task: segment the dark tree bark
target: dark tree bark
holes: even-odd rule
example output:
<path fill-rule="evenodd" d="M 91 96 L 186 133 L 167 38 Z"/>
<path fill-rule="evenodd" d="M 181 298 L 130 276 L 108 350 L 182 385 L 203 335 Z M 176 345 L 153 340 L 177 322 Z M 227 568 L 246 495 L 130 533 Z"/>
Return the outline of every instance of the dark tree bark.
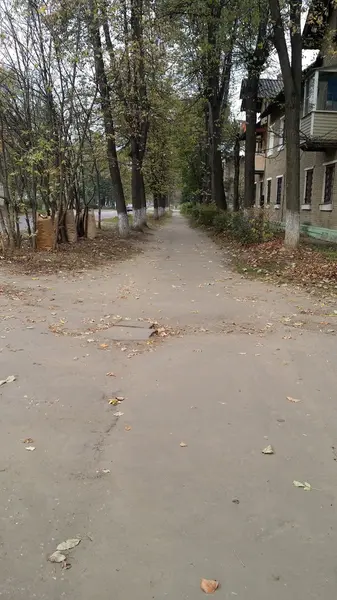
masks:
<path fill-rule="evenodd" d="M 224 3 L 220 0 L 212 0 L 208 1 L 209 13 L 207 27 L 207 43 L 204 97 L 207 103 L 208 117 L 208 131 L 210 150 L 210 161 L 211 191 L 212 201 L 216 204 L 219 209 L 226 210 L 227 206 L 224 187 L 222 158 L 220 145 L 221 141 L 223 111 L 228 101 L 229 85 L 232 63 L 233 48 L 236 37 L 237 21 L 235 21 L 231 35 L 228 51 L 224 53 L 223 58 L 218 42 L 218 36 L 222 25 L 221 18 Z"/>
<path fill-rule="evenodd" d="M 124 194 L 118 161 L 115 137 L 115 133 L 112 112 L 110 90 L 105 70 L 99 26 L 98 13 L 98 8 L 94 0 L 90 0 L 90 15 L 89 30 L 92 47 L 94 52 L 95 74 L 100 97 L 101 106 L 103 117 L 107 148 L 107 155 L 110 175 L 119 221 L 119 231 L 122 236 L 128 235 L 129 230 L 129 226 Z"/>
<path fill-rule="evenodd" d="M 245 92 L 246 112 L 246 132 L 245 155 L 245 169 L 244 208 L 248 209 L 254 205 L 255 199 L 254 185 L 255 183 L 255 164 L 256 142 L 256 123 L 257 109 L 258 91 L 260 76 L 269 52 L 269 45 L 267 37 L 267 28 L 269 17 L 269 10 L 265 9 L 264 14 L 261 15 L 261 20 L 259 26 L 255 49 L 252 55 L 248 57 L 248 71 L 247 84 Z"/>
<path fill-rule="evenodd" d="M 238 212 L 240 208 L 239 190 L 240 170 L 240 138 L 239 133 L 235 136 L 234 155 L 234 184 L 233 207 L 233 211 Z"/>
<path fill-rule="evenodd" d="M 289 11 L 289 30 L 291 50 L 291 58 L 289 55 L 284 24 L 282 18 L 279 0 L 269 0 L 269 4 L 273 23 L 273 36 L 280 63 L 284 87 L 285 105 L 285 130 L 286 152 L 286 183 L 285 187 L 286 201 L 286 217 L 285 244 L 294 248 L 299 244 L 300 230 L 300 116 L 302 69 L 302 53 L 301 20 L 302 0 L 290 0 L 287 4 Z"/>

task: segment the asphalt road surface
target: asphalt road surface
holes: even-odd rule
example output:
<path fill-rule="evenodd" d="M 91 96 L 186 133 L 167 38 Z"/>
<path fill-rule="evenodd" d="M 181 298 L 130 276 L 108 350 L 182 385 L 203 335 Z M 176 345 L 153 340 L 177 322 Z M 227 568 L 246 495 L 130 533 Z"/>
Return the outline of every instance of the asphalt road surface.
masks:
<path fill-rule="evenodd" d="M 15 374 L 16 381 L 1 386 L 0 529 L 1 576 L 0 597 L 13 600 L 128 600 L 203 599 L 200 578 L 215 578 L 221 582 L 216 599 L 265 600 L 330 600 L 335 597 L 337 582 L 336 545 L 337 435 L 335 307 L 296 289 L 247 280 L 232 271 L 228 257 L 202 232 L 190 229 L 182 217 L 177 216 L 151 236 L 144 253 L 124 262 L 74 277 L 50 276 L 37 279 L 3 276 L 1 280 L 14 283 L 14 291 L 1 295 L 0 380 Z M 119 315 L 128 319 L 151 319 L 164 328 L 158 341 L 111 343 L 113 318 Z M 61 541 L 79 537 L 82 542 L 68 554 L 69 571 L 45 559 Z M 293 480 L 312 485 L 309 492 L 293 484 Z M 125 397 L 117 407 L 108 401 L 117 396 Z M 261 453 L 271 443 L 274 455 Z"/>

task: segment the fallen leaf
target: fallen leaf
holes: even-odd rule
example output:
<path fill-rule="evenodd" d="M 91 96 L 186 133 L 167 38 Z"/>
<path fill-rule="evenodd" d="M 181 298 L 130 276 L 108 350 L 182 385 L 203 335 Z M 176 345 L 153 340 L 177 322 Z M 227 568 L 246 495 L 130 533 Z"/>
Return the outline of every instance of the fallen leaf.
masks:
<path fill-rule="evenodd" d="M 124 415 L 124 413 L 120 411 L 118 411 L 114 413 L 113 416 L 118 417 L 120 417 Z"/>
<path fill-rule="evenodd" d="M 61 551 L 66 551 L 70 550 L 75 547 L 80 543 L 81 539 L 76 538 L 74 539 L 69 539 L 64 542 L 60 543 L 57 547 L 57 551 L 63 552 Z"/>
<path fill-rule="evenodd" d="M 4 380 L 0 380 L 0 386 L 1 386 L 7 383 L 11 383 L 15 381 L 16 379 L 17 378 L 13 375 L 10 376 L 9 376 Z"/>
<path fill-rule="evenodd" d="M 127 426 L 126 425 L 124 429 L 126 430 L 124 431 L 129 431 L 133 428 L 132 427 L 128 425 Z"/>
<path fill-rule="evenodd" d="M 107 371 L 106 376 L 112 377 L 116 377 L 116 375 L 112 372 L 108 372 Z"/>
<path fill-rule="evenodd" d="M 301 402 L 301 400 L 300 399 L 296 399 L 289 396 L 287 396 L 287 400 L 290 402 L 295 403 Z"/>
<path fill-rule="evenodd" d="M 35 446 L 27 446 L 26 445 L 25 450 L 30 451 L 35 451 L 36 447 L 35 449 Z"/>
<path fill-rule="evenodd" d="M 117 396 L 116 398 L 118 402 L 121 402 L 125 400 L 126 399 L 122 396 Z"/>
<path fill-rule="evenodd" d="M 114 398 L 109 400 L 109 404 L 115 406 L 119 404 L 119 400 L 118 402 L 117 398 Z"/>
<path fill-rule="evenodd" d="M 294 486 L 298 488 L 303 488 L 305 492 L 306 491 L 311 491 L 312 487 L 310 483 L 306 482 L 303 483 L 299 481 L 294 480 L 293 483 Z"/>
<path fill-rule="evenodd" d="M 34 440 L 31 438 L 25 438 L 27 439 L 23 440 L 23 443 L 26 444 L 30 444 L 34 443 Z"/>
<path fill-rule="evenodd" d="M 268 455 L 274 454 L 275 453 L 273 447 L 270 445 L 269 445 L 261 451 L 263 452 L 261 453 Z"/>
<path fill-rule="evenodd" d="M 61 568 L 67 570 L 68 570 L 72 567 L 71 563 L 70 563 L 65 560 L 65 561 L 62 562 Z"/>
<path fill-rule="evenodd" d="M 180 447 L 187 447 L 187 444 L 183 442 L 181 442 L 180 445 Z"/>
<path fill-rule="evenodd" d="M 207 594 L 211 594 L 215 592 L 219 587 L 219 585 L 220 585 L 218 581 L 214 580 L 201 579 L 201 583 L 200 586 L 202 591 Z"/>
<path fill-rule="evenodd" d="M 294 486 L 298 488 L 303 488 L 305 487 L 304 483 L 300 482 L 296 480 L 294 480 L 293 483 Z"/>
<path fill-rule="evenodd" d="M 48 561 L 52 562 L 53 563 L 61 563 L 65 561 L 66 561 L 66 556 L 59 551 L 55 551 L 55 552 L 48 556 Z"/>
<path fill-rule="evenodd" d="M 109 345 L 104 343 L 102 344 L 100 344 L 99 347 L 101 349 L 105 349 L 109 347 Z"/>

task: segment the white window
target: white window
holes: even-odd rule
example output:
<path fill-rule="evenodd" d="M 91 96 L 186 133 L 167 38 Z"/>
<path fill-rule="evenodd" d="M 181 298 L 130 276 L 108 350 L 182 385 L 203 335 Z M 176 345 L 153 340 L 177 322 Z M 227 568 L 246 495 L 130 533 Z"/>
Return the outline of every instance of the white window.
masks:
<path fill-rule="evenodd" d="M 269 156 L 273 155 L 274 151 L 274 133 L 273 129 L 270 128 L 268 134 L 268 146 L 267 155 Z"/>
<path fill-rule="evenodd" d="M 305 171 L 304 192 L 303 203 L 302 207 L 306 207 L 306 211 L 311 209 L 312 196 L 313 178 L 314 173 L 314 169 L 315 168 L 312 167 L 305 169 Z"/>
<path fill-rule="evenodd" d="M 271 192 L 272 180 L 270 177 L 268 180 L 267 178 L 267 182 L 266 199 L 266 204 L 269 205 L 270 205 L 271 199 Z"/>
<path fill-rule="evenodd" d="M 276 181 L 276 198 L 275 203 L 276 207 L 280 207 L 281 206 L 283 190 L 283 175 L 279 176 L 277 176 Z"/>
<path fill-rule="evenodd" d="M 305 81 L 304 86 L 303 112 L 303 116 L 307 115 L 310 112 L 315 109 L 315 75 L 313 75 Z"/>
<path fill-rule="evenodd" d="M 324 180 L 323 182 L 322 203 L 320 206 L 320 210 L 327 211 L 331 211 L 333 206 L 333 193 L 334 187 L 335 173 L 336 161 L 325 164 Z"/>

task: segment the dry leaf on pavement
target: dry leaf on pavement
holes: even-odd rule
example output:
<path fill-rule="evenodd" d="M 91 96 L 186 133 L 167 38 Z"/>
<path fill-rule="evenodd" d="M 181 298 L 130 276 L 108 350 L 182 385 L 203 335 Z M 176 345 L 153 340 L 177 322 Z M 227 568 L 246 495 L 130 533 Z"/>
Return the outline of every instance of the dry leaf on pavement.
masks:
<path fill-rule="evenodd" d="M 110 346 L 108 344 L 102 343 L 104 344 L 100 344 L 99 347 L 101 349 L 106 349 Z"/>
<path fill-rule="evenodd" d="M 181 442 L 180 445 L 180 447 L 187 447 L 187 444 L 183 442 Z"/>
<path fill-rule="evenodd" d="M 133 428 L 132 427 L 128 425 L 129 426 L 125 426 L 124 430 L 125 428 L 125 431 L 129 431 Z"/>
<path fill-rule="evenodd" d="M 215 592 L 219 587 L 219 585 L 220 585 L 218 581 L 214 580 L 201 579 L 201 583 L 200 586 L 202 591 L 207 594 L 211 594 Z"/>
<path fill-rule="evenodd" d="M 30 451 L 35 451 L 36 447 L 35 449 L 35 446 L 27 446 L 26 445 L 25 450 Z"/>
<path fill-rule="evenodd" d="M 306 482 L 303 483 L 299 481 L 295 480 L 294 479 L 293 484 L 294 486 L 298 488 L 303 488 L 305 492 L 306 491 L 310 491 L 312 488 L 310 483 Z"/>
<path fill-rule="evenodd" d="M 15 381 L 16 379 L 17 378 L 13 375 L 10 376 L 9 376 L 4 380 L 0 380 L 0 386 L 1 386 L 7 383 L 11 383 Z"/>
<path fill-rule="evenodd" d="M 64 542 L 60 543 L 57 547 L 57 551 L 59 551 L 61 552 L 70 550 L 75 547 L 80 543 L 81 539 L 75 538 L 77 539 L 69 539 Z"/>
<path fill-rule="evenodd" d="M 23 440 L 23 443 L 26 444 L 30 444 L 34 443 L 34 440 L 31 438 L 25 438 L 27 439 Z"/>
<path fill-rule="evenodd" d="M 272 446 L 270 445 L 267 446 L 267 447 L 262 450 L 262 453 L 267 455 L 271 455 L 274 454 L 274 450 Z"/>
<path fill-rule="evenodd" d="M 295 403 L 301 402 L 301 400 L 300 399 L 296 399 L 289 396 L 287 396 L 287 400 L 290 402 Z"/>
<path fill-rule="evenodd" d="M 111 372 L 107 372 L 106 375 L 107 376 L 112 377 L 116 377 L 115 373 Z"/>
<path fill-rule="evenodd" d="M 119 400 L 118 402 L 117 398 L 113 398 L 109 400 L 109 404 L 115 406 L 119 404 Z"/>
<path fill-rule="evenodd" d="M 117 401 L 120 402 L 124 401 L 126 399 L 122 396 L 116 396 Z"/>
<path fill-rule="evenodd" d="M 66 561 L 66 556 L 59 551 L 55 551 L 54 553 L 49 556 L 48 557 L 48 561 L 52 562 L 53 563 L 64 563 L 62 562 Z"/>

